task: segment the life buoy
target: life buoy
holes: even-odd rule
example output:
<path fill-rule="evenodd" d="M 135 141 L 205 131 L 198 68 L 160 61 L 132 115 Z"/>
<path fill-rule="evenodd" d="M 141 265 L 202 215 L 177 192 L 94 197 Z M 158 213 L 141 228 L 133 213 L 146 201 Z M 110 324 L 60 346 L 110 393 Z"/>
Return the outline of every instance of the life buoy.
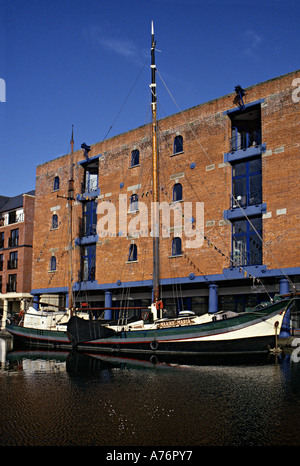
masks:
<path fill-rule="evenodd" d="M 19 316 L 21 319 L 24 315 L 25 314 L 23 310 L 21 310 L 20 309 Z"/>
<path fill-rule="evenodd" d="M 141 316 L 143 321 L 145 321 L 149 320 L 149 317 L 150 315 L 148 311 L 144 311 L 142 314 L 142 316 Z"/>
<path fill-rule="evenodd" d="M 158 342 L 155 340 L 154 340 L 150 343 L 150 347 L 152 350 L 156 350 L 158 347 Z"/>
<path fill-rule="evenodd" d="M 162 309 L 163 309 L 163 302 L 160 300 L 156 302 L 156 308 L 157 310 Z"/>

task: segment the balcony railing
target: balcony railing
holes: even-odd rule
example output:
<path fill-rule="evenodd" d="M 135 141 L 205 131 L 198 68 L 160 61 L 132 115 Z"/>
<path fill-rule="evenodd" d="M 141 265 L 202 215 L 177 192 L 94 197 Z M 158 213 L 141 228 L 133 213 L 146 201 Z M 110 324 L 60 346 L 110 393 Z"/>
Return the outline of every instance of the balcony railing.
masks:
<path fill-rule="evenodd" d="M 78 271 L 78 282 L 87 281 L 94 281 L 95 279 L 95 267 L 93 267 L 89 270 L 84 270 Z"/>
<path fill-rule="evenodd" d="M 251 132 L 243 131 L 239 132 L 235 135 L 230 138 L 230 152 L 234 152 L 238 150 L 245 150 L 253 146 L 259 146 L 261 143 L 261 132 L 262 131 L 259 130 Z"/>
<path fill-rule="evenodd" d="M 235 249 L 235 251 L 231 254 L 232 264 L 234 267 L 238 266 L 242 266 L 261 265 L 262 263 L 262 251 L 253 251 L 249 252 L 245 251 L 242 251 Z"/>
<path fill-rule="evenodd" d="M 262 188 L 257 190 L 250 193 L 249 192 L 244 194 L 245 195 L 238 195 L 236 196 L 233 194 L 230 195 L 230 202 L 231 208 L 236 208 L 240 207 L 244 208 L 249 206 L 261 204 L 262 202 Z"/>
<path fill-rule="evenodd" d="M 83 183 L 81 183 L 81 194 L 94 192 L 97 191 L 98 187 L 98 178 L 93 178 Z"/>
<path fill-rule="evenodd" d="M 97 231 L 96 226 L 96 224 L 93 224 L 85 226 L 85 228 L 82 228 L 82 235 L 80 236 L 89 236 L 96 235 Z"/>
<path fill-rule="evenodd" d="M 84 237 L 93 236 L 97 234 L 97 227 L 96 223 L 93 223 L 85 224 L 85 221 L 82 219 L 80 219 L 79 224 L 79 237 Z"/>

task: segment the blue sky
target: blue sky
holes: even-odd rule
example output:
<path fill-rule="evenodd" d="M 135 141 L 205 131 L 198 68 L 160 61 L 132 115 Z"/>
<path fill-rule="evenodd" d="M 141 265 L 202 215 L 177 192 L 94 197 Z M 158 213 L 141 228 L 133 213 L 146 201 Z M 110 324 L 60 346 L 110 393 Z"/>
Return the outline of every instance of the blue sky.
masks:
<path fill-rule="evenodd" d="M 158 117 L 162 117 L 232 92 L 237 84 L 246 87 L 289 72 L 299 69 L 299 32 L 300 4 L 299 0 L 127 0 L 0 0 L 0 76 L 6 83 L 6 102 L 0 102 L 0 124 L 1 194 L 11 196 L 34 189 L 36 166 L 69 152 L 71 129 L 74 124 L 75 149 L 79 149 L 82 142 L 92 144 L 101 141 L 108 133 L 108 137 L 137 127 L 150 121 L 150 26 L 153 19 L 157 44 Z M 161 80 L 160 75 L 176 101 L 176 106 Z"/>

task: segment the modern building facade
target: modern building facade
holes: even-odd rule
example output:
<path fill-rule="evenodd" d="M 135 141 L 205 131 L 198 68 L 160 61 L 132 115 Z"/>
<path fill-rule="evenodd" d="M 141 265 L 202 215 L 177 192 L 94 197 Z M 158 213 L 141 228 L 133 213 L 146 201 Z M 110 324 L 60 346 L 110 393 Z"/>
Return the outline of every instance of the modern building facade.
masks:
<path fill-rule="evenodd" d="M 25 300 L 32 300 L 31 289 L 32 255 L 35 190 L 14 197 L 0 196 L 0 302 L 1 314 L 5 316 L 9 313 L 19 312 L 25 305 Z M 2 322 L 2 327 L 4 327 L 5 317 Z"/>
<path fill-rule="evenodd" d="M 158 121 L 159 179 L 161 218 L 160 251 L 160 288 L 164 306 L 175 313 L 184 308 L 200 313 L 225 309 L 240 311 L 280 293 L 298 290 L 300 285 L 300 182 L 298 174 L 300 170 L 300 70 L 244 89 L 237 85 L 232 93 L 162 119 Z M 152 294 L 152 253 L 153 231 L 151 227 L 152 167 L 152 128 L 149 124 L 81 149 L 38 166 L 36 176 L 36 199 L 34 232 L 32 293 L 37 301 L 55 296 L 59 304 L 65 304 L 68 298 L 69 271 L 71 270 L 76 305 L 105 306 L 113 310 L 105 312 L 107 317 L 117 316 L 113 309 L 122 305 L 141 306 L 150 303 Z M 74 200 L 72 210 L 72 226 L 70 231 L 69 179 L 72 171 L 74 178 Z"/>

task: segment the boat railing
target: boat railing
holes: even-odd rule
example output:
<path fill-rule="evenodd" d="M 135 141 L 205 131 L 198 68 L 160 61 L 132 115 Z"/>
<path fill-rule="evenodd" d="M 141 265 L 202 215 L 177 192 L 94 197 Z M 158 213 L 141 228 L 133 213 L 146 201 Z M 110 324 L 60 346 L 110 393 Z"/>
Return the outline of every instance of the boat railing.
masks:
<path fill-rule="evenodd" d="M 241 131 L 236 134 L 230 138 L 230 152 L 234 152 L 238 150 L 245 150 L 251 147 L 252 146 L 259 146 L 261 143 L 261 133 L 258 129 L 257 131 Z"/>

